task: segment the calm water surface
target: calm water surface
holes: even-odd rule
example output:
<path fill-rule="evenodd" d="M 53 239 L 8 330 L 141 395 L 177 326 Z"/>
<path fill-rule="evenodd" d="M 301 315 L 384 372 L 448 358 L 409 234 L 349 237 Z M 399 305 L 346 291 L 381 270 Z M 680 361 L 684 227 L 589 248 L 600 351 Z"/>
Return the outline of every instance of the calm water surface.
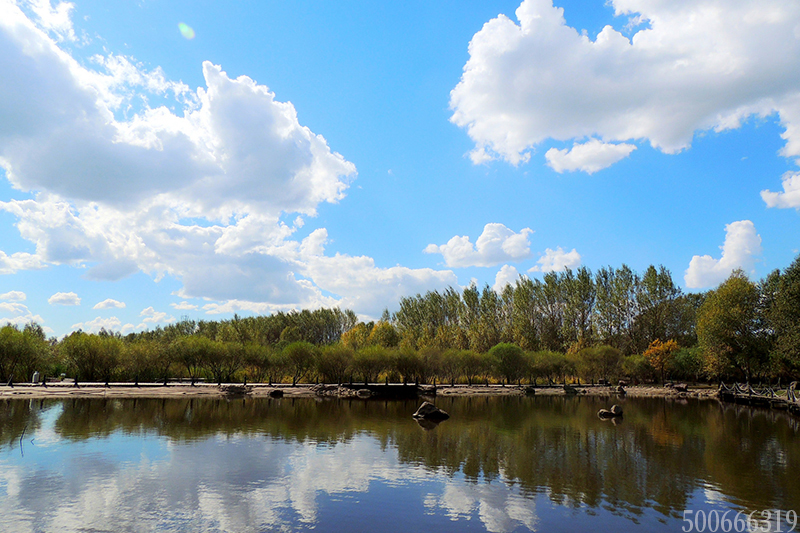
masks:
<path fill-rule="evenodd" d="M 0 532 L 99 531 L 438 531 L 676 531 L 686 528 L 683 511 L 732 511 L 800 510 L 800 423 L 784 414 L 720 404 L 714 401 L 623 400 L 625 419 L 618 423 L 597 419 L 597 409 L 609 406 L 607 400 L 591 398 L 440 398 L 436 403 L 453 416 L 433 429 L 422 428 L 410 416 L 420 402 L 280 400 L 84 400 L 0 402 Z"/>

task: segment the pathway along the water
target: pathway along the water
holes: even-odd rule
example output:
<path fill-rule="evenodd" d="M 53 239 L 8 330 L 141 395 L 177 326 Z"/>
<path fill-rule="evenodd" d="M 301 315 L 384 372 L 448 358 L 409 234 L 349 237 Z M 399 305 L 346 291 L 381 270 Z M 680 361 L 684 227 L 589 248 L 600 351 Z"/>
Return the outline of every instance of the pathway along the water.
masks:
<path fill-rule="evenodd" d="M 792 382 L 788 389 L 784 391 L 779 390 L 777 391 L 770 387 L 762 388 L 755 388 L 748 384 L 741 385 L 735 382 L 731 387 L 721 382 L 719 390 L 719 396 L 721 400 L 741 404 L 764 407 L 781 410 L 788 410 L 791 414 L 800 415 L 800 396 L 796 391 L 797 382 Z"/>

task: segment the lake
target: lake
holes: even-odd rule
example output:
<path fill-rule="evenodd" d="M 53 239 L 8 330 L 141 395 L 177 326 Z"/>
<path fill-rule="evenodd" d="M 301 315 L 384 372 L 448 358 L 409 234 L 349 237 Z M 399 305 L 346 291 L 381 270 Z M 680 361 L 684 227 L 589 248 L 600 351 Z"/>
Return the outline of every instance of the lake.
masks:
<path fill-rule="evenodd" d="M 737 512 L 754 513 L 751 527 L 787 531 L 800 508 L 800 423 L 785 413 L 704 401 L 633 398 L 618 401 L 624 408 L 623 420 L 600 420 L 596 410 L 611 406 L 608 399 L 586 397 L 444 397 L 435 402 L 452 416 L 434 428 L 424 428 L 411 418 L 420 401 L 277 399 L 79 399 L 0 402 L 0 530 L 4 532 L 101 531 L 255 532 L 260 531 L 493 531 L 725 531 L 743 531 L 745 521 L 733 522 Z"/>

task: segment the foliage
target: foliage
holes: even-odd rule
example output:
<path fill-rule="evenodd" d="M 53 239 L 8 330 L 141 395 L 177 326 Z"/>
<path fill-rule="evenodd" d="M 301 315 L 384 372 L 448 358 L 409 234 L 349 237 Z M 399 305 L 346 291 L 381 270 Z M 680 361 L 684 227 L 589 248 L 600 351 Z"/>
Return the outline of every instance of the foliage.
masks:
<path fill-rule="evenodd" d="M 666 370 L 670 366 L 675 355 L 680 348 L 674 340 L 669 340 L 663 344 L 659 339 L 655 339 L 643 354 L 647 361 L 660 373 L 662 384 L 665 380 Z"/>
<path fill-rule="evenodd" d="M 715 377 L 733 370 L 738 371 L 749 381 L 754 374 L 760 371 L 767 361 L 769 349 L 767 333 L 763 314 L 759 306 L 761 296 L 757 285 L 749 280 L 742 270 L 737 270 L 715 290 L 710 293 L 698 312 L 697 331 L 699 344 L 703 349 L 706 359 L 706 370 L 710 375 Z"/>
<path fill-rule="evenodd" d="M 291 376 L 293 385 L 300 381 L 313 367 L 317 352 L 317 348 L 313 344 L 303 341 L 299 341 L 290 344 L 283 349 L 282 353 L 285 360 L 286 369 Z"/>
<path fill-rule="evenodd" d="M 514 344 L 506 343 L 501 343 L 493 347 L 488 353 L 491 361 L 494 374 L 508 383 L 513 383 L 517 382 L 526 375 L 527 371 L 526 365 L 527 360 L 522 349 Z"/>
<path fill-rule="evenodd" d="M 30 378 L 37 365 L 45 363 L 48 352 L 48 347 L 43 332 L 37 324 L 29 324 L 21 331 L 14 325 L 9 324 L 0 328 L 0 380 L 5 383 L 15 379 L 26 381 Z"/>
<path fill-rule="evenodd" d="M 324 383 L 341 383 L 345 382 L 354 360 L 354 354 L 353 350 L 342 344 L 337 344 L 324 347 L 319 351 L 315 362 L 316 372 Z"/>
<path fill-rule="evenodd" d="M 365 384 L 377 381 L 380 374 L 390 368 L 390 359 L 387 350 L 379 345 L 365 347 L 357 351 L 353 357 L 352 368 L 356 375 L 360 376 Z"/>
<path fill-rule="evenodd" d="M 772 282 L 774 290 L 767 311 L 768 322 L 776 337 L 774 351 L 772 357 L 774 370 L 780 375 L 796 375 L 800 369 L 800 255 L 783 273 L 774 275 Z"/>
<path fill-rule="evenodd" d="M 607 380 L 620 375 L 623 356 L 619 350 L 611 346 L 605 345 L 586 348 L 578 352 L 576 366 L 579 373 L 586 379 L 590 379 L 593 381 L 600 378 Z"/>
<path fill-rule="evenodd" d="M 649 381 L 654 378 L 656 371 L 644 355 L 640 354 L 635 354 L 625 357 L 622 363 L 622 368 L 625 375 L 631 378 L 635 384 Z"/>

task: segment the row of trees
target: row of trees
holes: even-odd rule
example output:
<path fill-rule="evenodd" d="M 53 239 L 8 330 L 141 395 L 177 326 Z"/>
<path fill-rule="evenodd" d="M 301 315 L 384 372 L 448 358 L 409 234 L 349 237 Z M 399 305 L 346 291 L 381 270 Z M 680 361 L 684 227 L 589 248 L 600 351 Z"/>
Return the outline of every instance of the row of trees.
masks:
<path fill-rule="evenodd" d="M 36 368 L 51 375 L 65 372 L 87 381 L 159 381 L 178 376 L 219 381 L 373 381 L 380 380 L 468 382 L 492 380 L 505 382 L 615 379 L 623 375 L 641 380 L 720 378 L 750 379 L 782 377 L 795 379 L 800 371 L 800 257 L 785 272 L 776 271 L 756 284 L 739 270 L 717 288 L 704 294 L 683 294 L 664 267 L 649 267 L 641 277 L 626 266 L 617 269 L 603 268 L 593 275 L 588 269 L 546 274 L 542 281 L 522 278 L 499 293 L 486 286 L 481 292 L 473 285 L 460 292 L 452 289 L 402 299 L 396 314 L 385 313 L 378 323 L 359 322 L 352 311 L 325 309 L 214 321 L 183 320 L 155 330 L 127 335 L 102 331 L 97 335 L 78 331 L 60 340 L 46 339 L 41 327 L 32 323 L 21 329 L 11 325 L 0 328 L 0 380 L 27 379 Z"/>
<path fill-rule="evenodd" d="M 447 383 L 559 383 L 578 378 L 586 381 L 611 380 L 624 375 L 640 380 L 652 379 L 656 374 L 655 359 L 635 355 L 627 357 L 611 346 L 587 347 L 573 354 L 548 351 L 526 352 L 515 344 L 501 343 L 484 353 L 459 349 L 390 347 L 374 344 L 354 349 L 342 343 L 319 346 L 303 341 L 272 345 L 212 339 L 203 335 L 184 335 L 167 342 L 142 337 L 124 338 L 105 332 L 98 334 L 75 332 L 58 342 L 49 345 L 39 337 L 31 336 L 31 329 L 21 330 L 9 325 L 0 330 L 0 346 L 5 350 L 7 340 L 13 337 L 27 351 L 19 353 L 18 368 L 22 376 L 27 376 L 37 369 L 51 376 L 64 369 L 79 381 L 166 382 L 179 376 L 194 382 L 201 380 L 219 382 L 319 382 L 330 383 L 391 381 L 396 382 Z M 696 377 L 696 365 L 670 365 L 669 369 L 683 376 Z"/>
<path fill-rule="evenodd" d="M 699 294 L 683 294 L 666 268 L 650 266 L 641 276 L 626 266 L 616 269 L 603 267 L 593 275 L 589 269 L 582 267 L 575 271 L 545 273 L 542 280 L 521 278 L 514 285 L 508 284 L 500 294 L 487 285 L 482 291 L 473 285 L 460 292 L 450 288 L 441 293 L 437 291 L 402 299 L 393 322 L 403 344 L 418 348 L 428 346 L 468 348 L 482 353 L 500 342 L 514 343 L 526 350 L 577 351 L 584 347 L 602 344 L 613 346 L 626 355 L 643 352 L 655 340 L 674 340 L 682 346 L 690 346 L 696 343 L 695 324 L 696 314 L 705 297 Z"/>

